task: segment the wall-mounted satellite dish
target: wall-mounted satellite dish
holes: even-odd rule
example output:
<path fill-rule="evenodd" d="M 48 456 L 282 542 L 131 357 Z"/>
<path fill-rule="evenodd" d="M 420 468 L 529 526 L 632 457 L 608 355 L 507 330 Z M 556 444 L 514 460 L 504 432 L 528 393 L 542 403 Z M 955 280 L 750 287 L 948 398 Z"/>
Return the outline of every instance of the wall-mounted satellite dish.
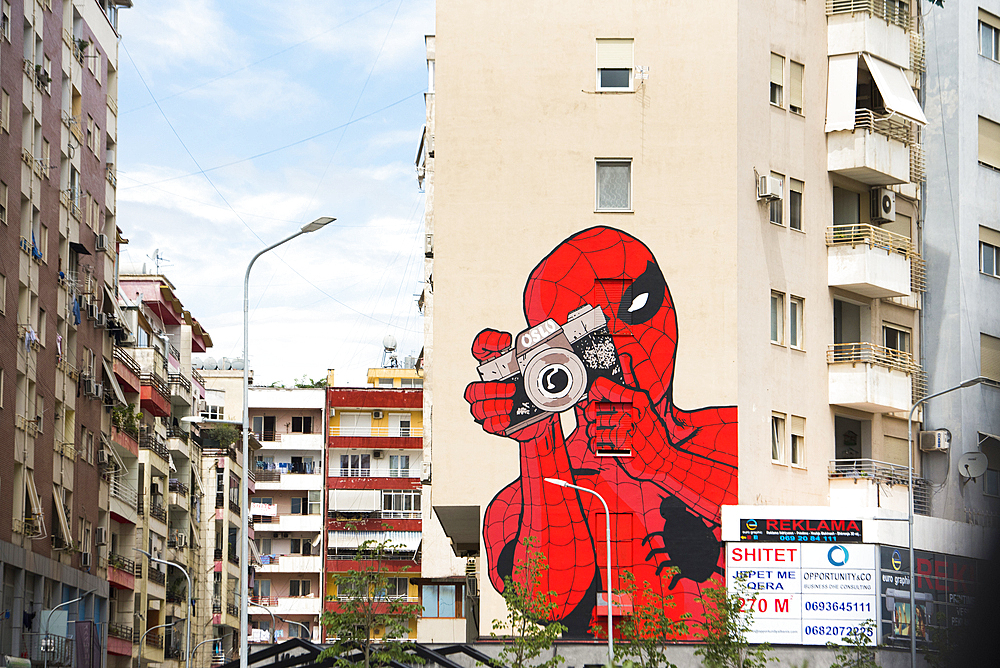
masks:
<path fill-rule="evenodd" d="M 965 478 L 977 478 L 986 472 L 988 465 L 988 458 L 986 454 L 981 452 L 970 452 L 962 455 L 958 463 L 958 467 L 960 475 Z"/>

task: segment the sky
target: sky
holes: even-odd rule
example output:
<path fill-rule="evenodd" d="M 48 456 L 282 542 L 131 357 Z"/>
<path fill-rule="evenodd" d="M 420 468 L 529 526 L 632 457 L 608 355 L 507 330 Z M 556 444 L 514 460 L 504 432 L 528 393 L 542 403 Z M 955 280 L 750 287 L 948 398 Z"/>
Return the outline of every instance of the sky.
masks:
<path fill-rule="evenodd" d="M 117 197 L 116 222 L 129 242 L 121 251 L 122 269 L 157 271 L 168 277 L 182 303 L 210 334 L 214 344 L 206 356 L 236 358 L 242 357 L 243 277 L 252 255 L 322 215 L 338 219 L 320 231 L 299 237 L 259 258 L 251 271 L 249 357 L 256 385 L 291 384 L 304 376 L 317 380 L 334 368 L 336 385 L 364 385 L 368 368 L 383 365 L 382 339 L 389 333 L 397 340 L 399 358 L 420 353 L 424 325 L 415 303 L 422 289 L 424 196 L 418 189 L 414 161 L 425 117 L 424 95 L 427 85 L 424 36 L 434 32 L 434 0 L 304 1 L 141 0 L 119 14 Z"/>

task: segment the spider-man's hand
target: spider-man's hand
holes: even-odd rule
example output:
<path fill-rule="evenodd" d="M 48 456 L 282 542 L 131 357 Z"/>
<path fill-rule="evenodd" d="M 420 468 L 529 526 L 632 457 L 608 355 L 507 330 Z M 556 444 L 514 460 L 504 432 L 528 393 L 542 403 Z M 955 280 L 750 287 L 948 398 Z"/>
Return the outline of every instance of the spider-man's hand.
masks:
<path fill-rule="evenodd" d="M 513 397 L 516 390 L 516 381 L 487 381 L 470 383 L 465 392 L 465 399 L 470 405 L 470 411 L 476 421 L 489 433 L 503 435 L 510 426 L 514 403 Z M 472 346 L 472 355 L 481 363 L 494 358 L 510 347 L 512 338 L 509 333 L 486 328 L 477 335 Z M 510 434 L 509 437 L 521 442 L 534 440 L 550 429 L 554 416 L 549 416 L 538 422 Z"/>
<path fill-rule="evenodd" d="M 594 449 L 631 450 L 642 445 L 636 442 L 637 424 L 648 422 L 647 415 L 653 410 L 647 394 L 615 383 L 607 378 L 599 377 L 594 382 L 588 392 L 587 402 L 583 410 L 587 438 Z"/>

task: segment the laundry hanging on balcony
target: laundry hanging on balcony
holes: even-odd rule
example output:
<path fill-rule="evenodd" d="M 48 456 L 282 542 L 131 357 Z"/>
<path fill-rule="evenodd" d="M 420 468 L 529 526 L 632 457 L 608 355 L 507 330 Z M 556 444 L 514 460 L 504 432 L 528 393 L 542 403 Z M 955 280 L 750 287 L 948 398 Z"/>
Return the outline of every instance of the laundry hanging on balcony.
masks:
<path fill-rule="evenodd" d="M 927 121 L 918 101 L 901 68 L 866 53 L 853 53 L 829 57 L 826 132 L 854 129 L 858 101 L 858 75 L 860 66 L 870 74 L 884 105 L 886 111 L 920 125 L 926 125 Z"/>

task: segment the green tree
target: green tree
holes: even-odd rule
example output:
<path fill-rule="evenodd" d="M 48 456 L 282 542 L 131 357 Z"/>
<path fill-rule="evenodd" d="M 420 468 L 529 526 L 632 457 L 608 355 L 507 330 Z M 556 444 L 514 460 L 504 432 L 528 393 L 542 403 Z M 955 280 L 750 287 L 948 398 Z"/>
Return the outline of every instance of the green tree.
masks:
<path fill-rule="evenodd" d="M 422 664 L 422 660 L 407 653 L 410 644 L 401 640 L 409 635 L 411 626 L 419 616 L 419 604 L 397 594 L 391 589 L 392 579 L 405 574 L 407 568 L 389 570 L 391 556 L 403 546 L 386 541 L 366 541 L 358 547 L 357 560 L 361 564 L 358 569 L 336 575 L 337 594 L 334 611 L 325 611 L 321 617 L 321 623 L 325 628 L 328 637 L 336 637 L 336 642 L 318 655 L 317 661 L 336 656 L 336 665 L 353 668 L 357 663 L 345 657 L 345 653 L 355 649 L 363 653 L 363 668 L 388 665 L 393 661 Z"/>
<path fill-rule="evenodd" d="M 767 643 L 752 646 L 747 639 L 753 623 L 753 608 L 757 598 L 746 589 L 744 582 L 739 581 L 731 592 L 722 584 L 707 587 L 698 599 L 704 610 L 703 620 L 695 621 L 693 625 L 703 633 L 703 643 L 695 651 L 695 655 L 701 657 L 703 665 L 709 668 L 764 668 L 769 662 L 778 660 L 771 655 L 771 646 Z"/>
<path fill-rule="evenodd" d="M 531 548 L 536 542 L 533 536 L 522 540 L 527 552 L 526 560 L 514 566 L 514 578 L 504 578 L 504 590 L 502 594 L 507 606 L 507 617 L 493 621 L 492 637 L 502 637 L 509 640 L 499 652 L 497 659 L 511 668 L 525 668 L 530 665 L 540 668 L 557 668 L 566 658 L 556 655 L 545 661 L 532 664 L 541 654 L 551 648 L 552 644 L 567 629 L 561 623 L 549 621 L 557 604 L 552 600 L 555 591 L 542 591 L 541 582 L 543 573 L 548 567 L 545 557 L 540 550 Z"/>
<path fill-rule="evenodd" d="M 227 448 L 241 439 L 241 432 L 237 427 L 227 424 L 222 424 L 205 431 L 205 435 L 211 440 L 217 443 L 218 447 L 223 448 Z"/>
<path fill-rule="evenodd" d="M 679 619 L 672 619 L 668 611 L 675 606 L 672 596 L 655 593 L 647 580 L 640 587 L 631 571 L 623 570 L 620 575 L 623 587 L 614 593 L 633 602 L 633 612 L 614 621 L 619 637 L 615 642 L 615 659 L 621 659 L 625 668 L 677 668 L 666 658 L 665 645 L 677 641 L 687 634 L 690 615 L 686 613 Z M 599 637 L 608 635 L 603 627 L 595 626 L 590 630 Z M 676 569 L 669 569 L 664 575 L 665 580 L 673 577 Z"/>
<path fill-rule="evenodd" d="M 327 378 L 313 379 L 304 374 L 303 376 L 295 381 L 294 387 L 299 388 L 323 388 L 327 387 Z"/>
<path fill-rule="evenodd" d="M 871 641 L 875 636 L 875 621 L 869 618 L 861 624 L 850 628 L 847 634 L 843 636 L 840 643 L 827 642 L 827 646 L 838 650 L 831 668 L 878 668 L 876 654 L 877 646 Z"/>

